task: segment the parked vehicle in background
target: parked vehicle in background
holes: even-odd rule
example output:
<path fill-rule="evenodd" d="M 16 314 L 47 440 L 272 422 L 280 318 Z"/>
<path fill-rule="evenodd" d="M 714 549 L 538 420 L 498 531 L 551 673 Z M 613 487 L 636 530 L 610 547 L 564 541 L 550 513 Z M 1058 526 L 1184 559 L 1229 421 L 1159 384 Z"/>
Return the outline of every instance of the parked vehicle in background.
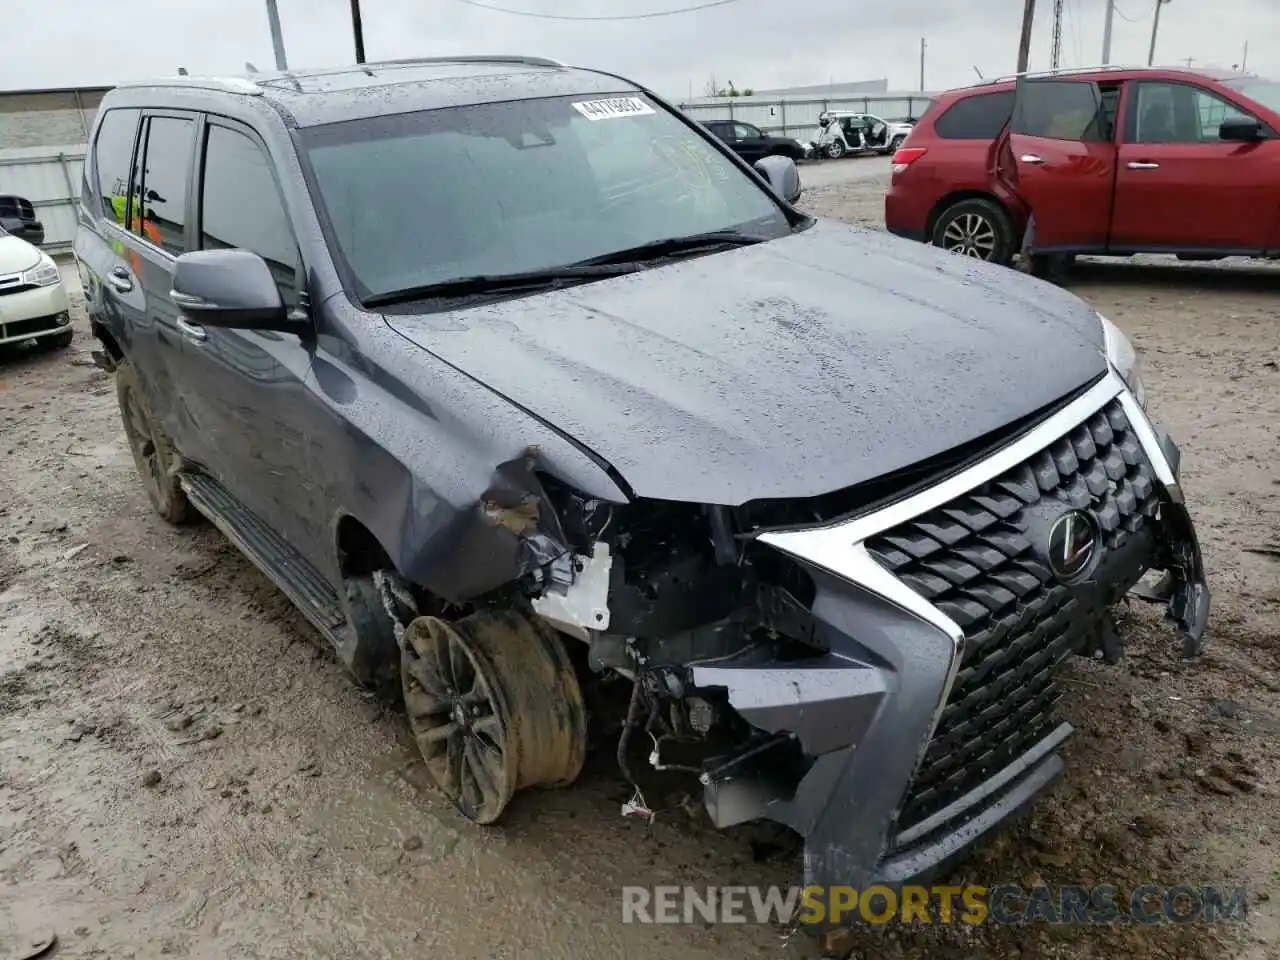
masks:
<path fill-rule="evenodd" d="M 745 160 L 753 162 L 768 156 L 782 156 L 796 161 L 806 158 L 806 146 L 794 138 L 772 135 L 751 124 L 738 121 L 722 120 L 703 121 L 704 126 Z"/>
<path fill-rule="evenodd" d="M 45 233 L 42 223 L 36 216 L 33 204 L 26 198 L 14 195 L 0 194 L 0 227 L 11 236 L 20 238 L 38 247 L 44 243 Z"/>
<path fill-rule="evenodd" d="M 891 184 L 885 199 L 885 224 L 891 232 L 973 257 L 1007 265 L 1017 250 L 1030 213 L 1036 214 L 1036 256 L 1175 254 L 1188 259 L 1280 255 L 1280 84 L 1255 77 L 1201 70 L 1154 68 L 1100 68 L 1023 76 L 952 91 L 939 96 L 893 159 Z"/>
<path fill-rule="evenodd" d="M 885 155 L 897 150 L 910 134 L 914 125 L 912 120 L 887 120 L 872 114 L 834 111 L 826 111 L 819 116 L 819 130 L 811 146 L 811 155 L 837 159 L 850 154 L 865 152 L 874 152 Z"/>
<path fill-rule="evenodd" d="M 68 346 L 73 338 L 68 300 L 57 265 L 48 254 L 20 237 L 11 235 L 0 227 L 0 347 L 31 342 L 56 349 Z"/>
<path fill-rule="evenodd" d="M 1057 670 L 1070 655 L 1121 655 L 1110 609 L 1149 571 L 1167 573 L 1151 591 L 1197 653 L 1210 602 L 1194 529 L 1179 489 L 1177 446 L 1148 419 L 1137 357 L 1124 335 L 1080 299 L 1006 270 L 978 270 L 942 253 L 798 212 L 794 162 L 770 155 L 750 165 L 664 100 L 618 76 L 511 56 L 403 62 L 233 80 L 184 79 L 116 87 L 103 98 L 89 145 L 76 250 L 101 363 L 114 373 L 125 435 L 153 508 L 169 522 L 204 513 L 293 600 L 358 679 L 399 688 L 428 771 L 466 818 L 492 824 L 518 789 L 570 784 L 583 765 L 587 729 L 616 736 L 619 771 L 634 791 L 623 813 L 649 819 L 640 764 L 683 773 L 718 827 L 770 818 L 804 834 L 806 884 L 864 886 L 927 874 L 1026 808 L 1059 775 L 1070 725 L 1054 713 Z M 129 215 L 143 199 L 158 242 Z"/>

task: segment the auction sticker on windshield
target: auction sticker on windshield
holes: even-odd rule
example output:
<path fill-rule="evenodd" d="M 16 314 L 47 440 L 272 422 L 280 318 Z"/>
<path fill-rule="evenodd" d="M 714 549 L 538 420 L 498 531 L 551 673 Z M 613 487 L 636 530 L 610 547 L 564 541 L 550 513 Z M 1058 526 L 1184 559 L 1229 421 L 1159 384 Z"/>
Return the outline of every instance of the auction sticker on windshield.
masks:
<path fill-rule="evenodd" d="M 589 120 L 602 120 L 630 116 L 654 114 L 655 110 L 638 97 L 621 97 L 588 101 L 572 102 L 572 107 Z"/>

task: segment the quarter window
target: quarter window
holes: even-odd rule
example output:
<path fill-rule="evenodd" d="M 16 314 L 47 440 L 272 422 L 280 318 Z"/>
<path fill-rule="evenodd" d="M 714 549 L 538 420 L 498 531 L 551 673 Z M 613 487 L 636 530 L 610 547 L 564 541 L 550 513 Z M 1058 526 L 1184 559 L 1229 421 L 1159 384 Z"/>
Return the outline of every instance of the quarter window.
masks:
<path fill-rule="evenodd" d="M 748 124 L 742 123 L 734 123 L 734 133 L 737 139 L 758 139 L 762 136 L 761 131 L 757 128 Z"/>
<path fill-rule="evenodd" d="M 1219 127 L 1224 120 L 1240 117 L 1254 119 L 1217 95 L 1189 84 L 1161 82 L 1142 82 L 1137 85 L 1136 101 L 1131 120 L 1131 138 L 1133 142 L 1155 144 L 1187 144 L 1220 142 Z"/>
<path fill-rule="evenodd" d="M 155 245 L 176 256 L 185 252 L 186 201 L 191 169 L 194 123 L 188 119 L 172 117 L 152 117 L 148 119 L 142 175 L 137 184 L 132 212 L 134 230 Z"/>
<path fill-rule="evenodd" d="M 121 227 L 125 227 L 131 170 L 139 113 L 136 109 L 113 109 L 104 114 L 97 136 L 94 153 L 94 166 L 96 170 L 99 194 L 102 199 L 104 216 Z M 92 190 L 84 190 L 87 199 Z"/>
<path fill-rule="evenodd" d="M 236 248 L 252 251 L 264 259 L 276 280 L 285 304 L 292 307 L 297 301 L 296 267 L 299 259 L 296 241 L 268 157 L 254 140 L 242 133 L 219 125 L 209 125 L 206 139 L 201 197 L 200 243 L 203 250 Z"/>
<path fill-rule="evenodd" d="M 993 140 L 999 135 L 1010 117 L 1014 100 L 1014 91 L 1008 90 L 969 96 L 957 101 L 936 120 L 934 126 L 938 136 L 945 139 Z"/>

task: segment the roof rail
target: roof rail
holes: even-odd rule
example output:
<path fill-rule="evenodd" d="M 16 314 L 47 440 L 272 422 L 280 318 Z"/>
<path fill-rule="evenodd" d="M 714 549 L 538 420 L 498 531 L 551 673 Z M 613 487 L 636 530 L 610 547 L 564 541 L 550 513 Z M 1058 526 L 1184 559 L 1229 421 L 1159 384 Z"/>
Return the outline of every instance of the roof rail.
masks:
<path fill-rule="evenodd" d="M 507 63 L 560 68 L 566 68 L 566 64 L 560 61 L 539 56 L 498 54 L 499 55 L 468 55 L 420 57 L 384 60 L 373 63 L 356 65 L 355 70 L 364 66 L 375 67 L 381 65 L 402 65 L 462 63 Z"/>
<path fill-rule="evenodd" d="M 139 81 L 125 81 L 116 86 L 124 88 L 165 86 L 176 86 L 248 95 L 261 95 L 265 92 L 258 83 L 245 77 L 199 77 L 180 75 L 181 76 Z"/>
<path fill-rule="evenodd" d="M 1115 71 L 1144 69 L 1129 65 L 1100 65 L 1098 66 L 1085 66 L 1038 71 L 1025 71 L 987 79 L 976 85 L 1001 83 L 1021 79 L 1033 79 L 1069 75 Z"/>

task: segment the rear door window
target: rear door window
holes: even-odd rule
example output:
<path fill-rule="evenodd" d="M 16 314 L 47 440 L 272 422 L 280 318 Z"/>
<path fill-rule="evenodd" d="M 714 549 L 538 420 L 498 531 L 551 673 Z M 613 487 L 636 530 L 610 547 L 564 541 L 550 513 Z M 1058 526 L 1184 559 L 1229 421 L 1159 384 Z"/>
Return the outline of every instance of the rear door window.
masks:
<path fill-rule="evenodd" d="M 97 134 L 94 150 L 94 167 L 96 171 L 98 190 L 103 206 L 102 216 L 125 229 L 130 185 L 130 177 L 140 111 L 133 109 L 112 109 L 105 113 Z"/>
<path fill-rule="evenodd" d="M 1010 118 L 1014 101 L 1014 91 L 1006 90 L 968 96 L 954 103 L 940 115 L 934 123 L 935 131 L 939 137 L 946 139 L 960 139 L 991 140 L 996 138 Z"/>
<path fill-rule="evenodd" d="M 1019 84 L 1016 94 L 1012 130 L 1017 133 L 1038 138 L 1081 141 L 1104 141 L 1108 139 L 1100 94 L 1095 84 L 1085 81 L 1047 80 L 1029 80 Z"/>
<path fill-rule="evenodd" d="M 141 174 L 135 191 L 134 230 L 156 246 L 175 256 L 186 252 L 186 204 L 192 166 L 195 121 L 186 117 L 152 116 L 147 119 L 144 146 L 140 153 L 143 158 Z"/>

